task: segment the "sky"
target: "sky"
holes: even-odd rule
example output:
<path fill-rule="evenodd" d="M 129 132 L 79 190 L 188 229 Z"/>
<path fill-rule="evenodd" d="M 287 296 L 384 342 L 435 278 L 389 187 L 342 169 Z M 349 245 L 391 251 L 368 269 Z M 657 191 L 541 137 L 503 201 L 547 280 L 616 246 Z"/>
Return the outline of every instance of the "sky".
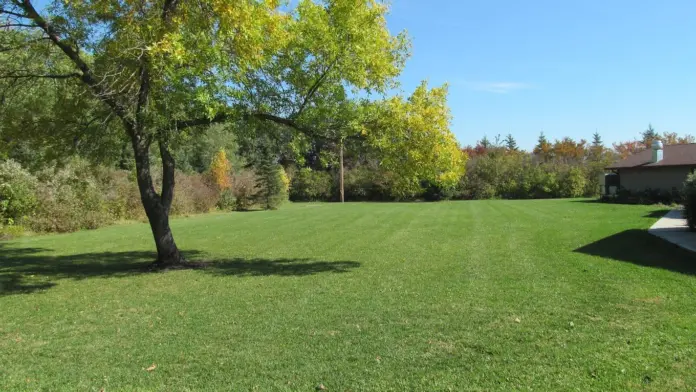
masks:
<path fill-rule="evenodd" d="M 566 137 L 591 139 L 594 132 L 599 132 L 607 146 L 614 142 L 638 138 L 650 122 L 659 133 L 665 131 L 696 135 L 696 1 L 690 0 L 554 0 L 392 0 L 388 24 L 393 34 L 406 29 L 413 43 L 412 54 L 400 78 L 404 92 L 409 95 L 422 80 L 427 80 L 431 86 L 449 83 L 449 104 L 453 114 L 452 129 L 462 145 L 474 144 L 485 135 L 490 139 L 512 133 L 521 148 L 532 149 L 541 131 L 551 140 Z"/>

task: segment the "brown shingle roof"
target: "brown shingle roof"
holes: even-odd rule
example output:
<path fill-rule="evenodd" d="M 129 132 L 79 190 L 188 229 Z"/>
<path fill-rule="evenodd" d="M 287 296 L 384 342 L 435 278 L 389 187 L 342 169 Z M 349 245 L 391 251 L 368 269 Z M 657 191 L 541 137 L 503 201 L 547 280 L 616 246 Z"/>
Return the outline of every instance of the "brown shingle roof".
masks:
<path fill-rule="evenodd" d="M 670 145 L 664 146 L 663 159 L 659 162 L 655 163 L 651 163 L 652 157 L 652 150 L 648 149 L 635 154 L 628 157 L 611 165 L 606 169 L 614 169 L 640 167 L 656 167 L 673 166 L 696 165 L 696 143 L 690 144 Z"/>

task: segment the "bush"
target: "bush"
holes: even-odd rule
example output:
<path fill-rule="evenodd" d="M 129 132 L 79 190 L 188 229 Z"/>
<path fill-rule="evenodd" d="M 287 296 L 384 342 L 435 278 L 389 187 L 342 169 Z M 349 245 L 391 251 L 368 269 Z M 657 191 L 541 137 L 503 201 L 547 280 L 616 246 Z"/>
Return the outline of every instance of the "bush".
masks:
<path fill-rule="evenodd" d="M 687 221 L 689 227 L 691 231 L 696 231 L 696 173 L 691 173 L 687 178 L 684 184 L 683 195 L 684 207 L 684 214 Z"/>
<path fill-rule="evenodd" d="M 332 199 L 333 179 L 329 173 L 322 171 L 314 171 L 308 168 L 303 168 L 296 172 L 291 182 L 290 193 L 290 199 L 294 201 L 326 201 Z"/>
<path fill-rule="evenodd" d="M 0 225 L 0 240 L 7 240 L 22 236 L 26 229 L 22 226 L 11 224 L 7 225 Z"/>
<path fill-rule="evenodd" d="M 254 173 L 248 170 L 244 170 L 234 175 L 232 185 L 232 194 L 235 200 L 234 203 L 234 210 L 239 211 L 246 211 L 252 208 L 254 204 L 254 195 L 256 192 L 256 179 Z"/>
<path fill-rule="evenodd" d="M 19 223 L 34 212 L 38 202 L 36 193 L 38 182 L 36 178 L 15 161 L 9 160 L 10 161 L 0 162 L 0 225 L 11 223 Z"/>
<path fill-rule="evenodd" d="M 426 201 L 438 201 L 449 200 L 453 198 L 455 193 L 455 189 L 450 187 L 444 187 L 434 182 L 430 181 L 423 181 L 421 185 L 423 189 L 422 198 Z"/>
<path fill-rule="evenodd" d="M 218 200 L 217 207 L 218 208 L 223 211 L 234 210 L 235 208 L 236 199 L 232 190 L 233 189 L 226 189 L 221 192 Z"/>
<path fill-rule="evenodd" d="M 187 215 L 210 212 L 218 204 L 220 193 L 216 185 L 208 178 L 200 174 L 188 174 L 178 171 L 175 174 L 176 187 L 171 208 L 172 215 Z"/>
<path fill-rule="evenodd" d="M 67 232 L 82 229 L 94 229 L 114 222 L 116 218 L 108 210 L 103 191 L 99 185 L 89 167 L 84 162 L 75 160 L 61 168 L 53 168 L 45 169 L 37 174 L 39 180 L 38 193 L 39 204 L 34 215 L 29 218 L 29 225 L 33 230 L 41 232 Z"/>
<path fill-rule="evenodd" d="M 363 166 L 359 166 L 353 169 L 346 170 L 344 174 L 344 191 L 346 200 L 365 201 L 384 201 L 393 199 L 390 193 L 391 187 L 390 178 L 388 174 L 378 169 Z"/>
<path fill-rule="evenodd" d="M 585 174 L 581 168 L 577 167 L 571 167 L 565 174 L 560 185 L 560 196 L 566 198 L 574 198 L 583 196 L 586 191 L 587 180 Z"/>

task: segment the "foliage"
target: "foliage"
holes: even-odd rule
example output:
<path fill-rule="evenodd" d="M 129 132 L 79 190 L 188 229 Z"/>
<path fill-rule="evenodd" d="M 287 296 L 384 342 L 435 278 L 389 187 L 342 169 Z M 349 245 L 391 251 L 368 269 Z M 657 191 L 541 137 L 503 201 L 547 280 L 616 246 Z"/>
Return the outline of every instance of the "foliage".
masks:
<path fill-rule="evenodd" d="M 317 171 L 307 168 L 302 168 L 292 175 L 290 190 L 290 200 L 295 201 L 319 201 L 332 199 L 333 194 L 333 178 L 329 173 L 322 171 Z"/>
<path fill-rule="evenodd" d="M 277 209 L 288 197 L 284 180 L 283 181 L 284 172 L 283 168 L 277 163 L 274 156 L 269 154 L 264 154 L 256 163 L 254 170 L 257 179 L 256 186 L 256 191 L 253 197 L 263 209 L 270 210 Z"/>
<path fill-rule="evenodd" d="M 399 96 L 385 100 L 371 109 L 369 127 L 364 130 L 370 143 L 377 148 L 380 154 L 380 163 L 383 169 L 394 174 L 391 194 L 399 198 L 413 197 L 422 191 L 423 181 L 445 188 L 453 188 L 459 181 L 464 172 L 467 157 L 460 149 L 456 140 L 449 128 L 451 114 L 446 102 L 447 86 L 430 89 L 424 81 L 407 100 Z"/>
<path fill-rule="evenodd" d="M 560 196 L 567 198 L 574 198 L 583 196 L 586 191 L 586 182 L 587 182 L 585 174 L 581 167 L 572 167 L 567 170 L 560 183 Z"/>
<path fill-rule="evenodd" d="M 232 196 L 234 197 L 234 210 L 239 211 L 249 211 L 253 206 L 255 201 L 254 196 L 257 192 L 256 186 L 257 180 L 252 170 L 244 170 L 235 174 L 233 178 Z"/>
<path fill-rule="evenodd" d="M 36 207 L 38 203 L 36 192 L 38 183 L 36 178 L 18 163 L 12 160 L 4 161 L 0 161 L 0 225 L 10 225 L 22 223 L 25 219 Z"/>
<path fill-rule="evenodd" d="M 687 221 L 689 227 L 692 231 L 696 231 L 696 173 L 691 173 L 687 178 L 684 184 L 683 196 L 684 204 L 684 214 Z"/>
<path fill-rule="evenodd" d="M 172 215 L 189 215 L 209 212 L 215 208 L 219 201 L 221 192 L 217 187 L 217 185 L 212 183 L 208 177 L 195 173 L 189 174 L 177 171 L 175 176 L 178 187 L 178 191 L 175 193 L 171 208 Z"/>
<path fill-rule="evenodd" d="M 391 192 L 391 178 L 390 174 L 382 170 L 375 163 L 373 166 L 367 165 L 359 165 L 353 168 L 347 169 L 344 176 L 344 181 L 345 199 L 355 201 L 388 201 L 393 199 Z"/>
<path fill-rule="evenodd" d="M 229 189 L 232 187 L 230 172 L 232 168 L 226 154 L 225 150 L 220 149 L 214 157 L 210 165 L 210 171 L 214 184 L 222 191 Z"/>

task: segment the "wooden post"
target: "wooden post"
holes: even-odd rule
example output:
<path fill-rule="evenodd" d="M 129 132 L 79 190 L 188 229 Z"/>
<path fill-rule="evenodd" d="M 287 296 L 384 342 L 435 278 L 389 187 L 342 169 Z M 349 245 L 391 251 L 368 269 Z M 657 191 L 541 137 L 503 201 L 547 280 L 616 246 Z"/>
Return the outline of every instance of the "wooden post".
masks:
<path fill-rule="evenodd" d="M 339 183 L 340 191 L 340 200 L 343 204 L 345 200 L 344 197 L 344 147 L 343 138 L 341 138 L 340 145 L 340 150 L 339 154 L 340 166 Z"/>

